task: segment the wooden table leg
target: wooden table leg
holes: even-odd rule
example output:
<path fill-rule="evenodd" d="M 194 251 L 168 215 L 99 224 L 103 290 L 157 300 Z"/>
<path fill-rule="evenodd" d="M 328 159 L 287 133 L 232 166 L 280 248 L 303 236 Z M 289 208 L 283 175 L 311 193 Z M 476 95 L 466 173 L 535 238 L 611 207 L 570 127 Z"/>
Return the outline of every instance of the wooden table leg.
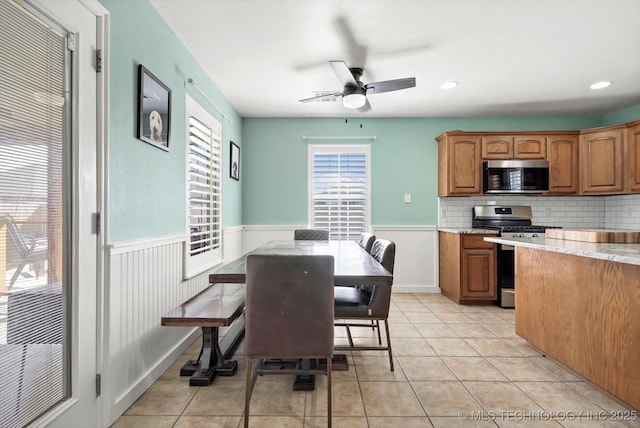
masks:
<path fill-rule="evenodd" d="M 296 375 L 294 379 L 293 386 L 293 391 L 313 391 L 315 388 L 315 375 Z M 339 371 L 348 371 L 349 366 L 346 354 L 334 354 L 332 357 L 332 370 Z M 303 359 L 300 366 L 304 369 L 326 368 L 326 360 L 324 359 L 313 360 L 307 359 Z"/>
<path fill-rule="evenodd" d="M 294 379 L 293 386 L 293 391 L 313 391 L 315 388 L 315 375 L 296 375 Z M 302 359 L 301 363 L 301 368 L 305 370 L 315 369 L 316 365 L 316 360 L 306 359 Z"/>

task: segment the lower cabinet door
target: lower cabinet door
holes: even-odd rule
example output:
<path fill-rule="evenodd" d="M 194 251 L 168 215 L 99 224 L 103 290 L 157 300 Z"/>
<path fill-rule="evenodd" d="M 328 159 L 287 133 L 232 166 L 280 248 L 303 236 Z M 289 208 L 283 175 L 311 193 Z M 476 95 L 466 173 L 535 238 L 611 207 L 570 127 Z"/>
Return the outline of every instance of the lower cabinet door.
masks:
<path fill-rule="evenodd" d="M 469 298 L 483 298 L 490 300 L 496 298 L 496 257 L 495 250 L 481 249 L 462 249 L 462 296 Z"/>

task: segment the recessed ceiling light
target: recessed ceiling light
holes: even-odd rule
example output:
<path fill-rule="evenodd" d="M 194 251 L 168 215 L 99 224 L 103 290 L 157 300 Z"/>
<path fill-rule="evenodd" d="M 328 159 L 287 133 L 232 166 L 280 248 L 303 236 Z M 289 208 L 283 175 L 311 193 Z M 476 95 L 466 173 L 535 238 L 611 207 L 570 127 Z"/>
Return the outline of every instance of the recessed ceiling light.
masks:
<path fill-rule="evenodd" d="M 612 82 L 608 81 L 601 81 L 595 83 L 590 86 L 590 89 L 594 90 L 606 88 L 612 84 Z"/>
<path fill-rule="evenodd" d="M 444 83 L 440 85 L 441 89 L 446 90 L 454 88 L 457 86 L 458 86 L 458 82 L 454 81 L 447 81 L 449 82 L 444 82 Z"/>

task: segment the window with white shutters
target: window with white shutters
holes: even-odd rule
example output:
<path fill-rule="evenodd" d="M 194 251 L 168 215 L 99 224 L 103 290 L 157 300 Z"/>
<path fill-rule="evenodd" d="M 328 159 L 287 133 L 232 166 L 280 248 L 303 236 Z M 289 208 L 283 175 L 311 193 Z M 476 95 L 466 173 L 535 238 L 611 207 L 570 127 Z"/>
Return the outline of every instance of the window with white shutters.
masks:
<path fill-rule="evenodd" d="M 310 226 L 313 228 L 329 230 L 331 240 L 357 240 L 362 232 L 369 230 L 369 174 L 368 170 L 370 146 L 366 145 L 348 146 L 342 145 L 309 145 L 310 160 L 310 188 L 309 192 L 310 200 Z"/>
<path fill-rule="evenodd" d="M 221 128 L 220 123 L 198 104 L 187 96 L 187 214 L 188 240 L 185 253 L 186 263 L 186 277 L 190 277 L 212 267 L 221 261 L 222 248 L 221 231 Z"/>

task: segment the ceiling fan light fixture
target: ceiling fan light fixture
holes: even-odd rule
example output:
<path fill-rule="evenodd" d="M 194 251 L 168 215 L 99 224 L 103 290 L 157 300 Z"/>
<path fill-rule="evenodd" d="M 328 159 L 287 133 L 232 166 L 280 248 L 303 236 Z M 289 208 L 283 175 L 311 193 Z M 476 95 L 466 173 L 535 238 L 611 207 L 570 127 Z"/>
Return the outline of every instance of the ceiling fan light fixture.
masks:
<path fill-rule="evenodd" d="M 452 89 L 458 86 L 458 82 L 456 81 L 449 81 L 442 83 L 440 86 L 441 89 L 446 90 Z"/>
<path fill-rule="evenodd" d="M 366 103 L 366 97 L 364 94 L 355 92 L 357 93 L 352 93 L 344 95 L 342 99 L 343 101 L 343 105 L 345 108 L 356 109 L 363 107 Z"/>
<path fill-rule="evenodd" d="M 601 81 L 599 82 L 593 83 L 590 87 L 590 89 L 595 90 L 602 89 L 608 87 L 613 83 L 609 81 Z"/>

